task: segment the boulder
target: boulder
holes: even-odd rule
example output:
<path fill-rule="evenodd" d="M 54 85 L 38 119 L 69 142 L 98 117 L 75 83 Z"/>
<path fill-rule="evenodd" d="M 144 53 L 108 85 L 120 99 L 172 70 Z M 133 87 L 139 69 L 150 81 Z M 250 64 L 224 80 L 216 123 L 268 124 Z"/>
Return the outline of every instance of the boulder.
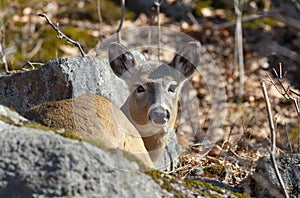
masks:
<path fill-rule="evenodd" d="M 285 197 L 281 188 L 278 180 L 275 173 L 273 166 L 269 157 L 263 157 L 258 160 L 256 169 L 255 173 L 251 176 L 252 196 L 259 197 Z M 300 195 L 299 187 L 300 181 L 300 153 L 295 153 L 293 154 L 283 154 L 276 158 L 276 162 L 280 173 L 283 180 L 285 184 L 285 187 L 290 197 L 299 197 Z"/>
<path fill-rule="evenodd" d="M 119 108 L 124 102 L 128 95 L 127 86 L 123 81 L 114 75 L 108 63 L 108 59 L 96 60 L 92 57 L 85 57 L 59 58 L 48 62 L 38 69 L 24 72 L 15 73 L 8 75 L 0 76 L 0 104 L 14 108 L 18 112 L 22 114 L 30 107 L 49 101 L 56 101 L 79 96 L 88 93 L 94 93 L 105 96 L 113 101 Z"/>
<path fill-rule="evenodd" d="M 127 155 L 119 150 L 108 151 L 107 149 L 99 148 L 83 142 L 76 140 L 67 139 L 51 131 L 47 130 L 28 127 L 19 124 L 16 126 L 11 120 L 26 122 L 24 118 L 17 116 L 7 108 L 0 106 L 1 112 L 13 114 L 14 118 L 3 116 L 1 113 L 0 126 L 0 187 L 0 197 L 63 197 L 169 197 L 173 196 L 164 190 L 147 175 L 140 171 L 140 167 L 137 162 L 128 160 Z"/>

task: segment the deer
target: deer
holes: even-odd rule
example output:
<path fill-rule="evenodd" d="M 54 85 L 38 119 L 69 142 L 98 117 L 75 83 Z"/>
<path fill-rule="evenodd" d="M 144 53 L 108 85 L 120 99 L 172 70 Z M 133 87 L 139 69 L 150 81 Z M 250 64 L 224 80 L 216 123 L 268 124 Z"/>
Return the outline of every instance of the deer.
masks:
<path fill-rule="evenodd" d="M 152 168 L 158 160 L 168 142 L 169 135 L 174 129 L 178 111 L 178 105 L 181 89 L 184 83 L 194 72 L 199 61 L 200 47 L 200 43 L 196 42 L 190 42 L 183 46 L 181 50 L 175 54 L 173 60 L 169 63 L 158 61 L 146 61 L 142 63 L 138 63 L 132 53 L 123 44 L 112 42 L 109 47 L 108 54 L 109 63 L 112 70 L 115 75 L 125 81 L 128 86 L 129 92 L 128 98 L 120 109 L 105 97 L 93 94 L 89 94 L 74 98 L 40 104 L 31 108 L 26 112 L 25 117 L 55 128 L 63 128 L 70 131 L 77 131 L 78 135 L 85 137 L 92 138 L 96 136 L 95 140 L 99 139 L 104 142 L 109 146 L 114 145 L 129 152 L 140 154 L 142 160 Z M 102 130 L 95 130 L 100 127 Z M 137 146 L 137 144 L 142 144 L 142 146 Z"/>
<path fill-rule="evenodd" d="M 200 47 L 200 43 L 196 42 L 189 42 L 176 54 L 170 63 L 165 63 L 158 61 L 147 61 L 141 64 L 137 63 L 132 53 L 125 47 L 118 43 L 112 43 L 109 48 L 109 59 L 110 65 L 115 75 L 122 79 L 127 83 L 130 95 L 121 109 L 128 119 L 139 132 L 143 140 L 145 146 L 153 162 L 156 163 L 168 141 L 169 135 L 174 129 L 175 122 L 177 118 L 179 97 L 183 84 L 194 72 L 199 62 Z"/>

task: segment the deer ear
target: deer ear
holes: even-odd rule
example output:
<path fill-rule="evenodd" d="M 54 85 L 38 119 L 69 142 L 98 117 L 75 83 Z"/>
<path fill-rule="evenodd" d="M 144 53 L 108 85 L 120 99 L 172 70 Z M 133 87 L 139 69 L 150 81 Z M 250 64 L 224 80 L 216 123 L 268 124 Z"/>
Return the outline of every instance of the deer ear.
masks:
<path fill-rule="evenodd" d="M 123 79 L 126 78 L 124 79 L 130 78 L 132 72 L 135 67 L 136 62 L 134 57 L 132 53 L 124 46 L 121 44 L 114 42 L 110 44 L 109 49 L 109 59 L 110 65 L 114 73 L 119 77 Z"/>
<path fill-rule="evenodd" d="M 199 42 L 189 42 L 183 47 L 181 49 L 175 56 L 170 64 L 170 66 L 171 66 L 178 70 L 187 78 L 194 72 L 199 63 L 200 53 L 200 47 L 201 47 Z"/>

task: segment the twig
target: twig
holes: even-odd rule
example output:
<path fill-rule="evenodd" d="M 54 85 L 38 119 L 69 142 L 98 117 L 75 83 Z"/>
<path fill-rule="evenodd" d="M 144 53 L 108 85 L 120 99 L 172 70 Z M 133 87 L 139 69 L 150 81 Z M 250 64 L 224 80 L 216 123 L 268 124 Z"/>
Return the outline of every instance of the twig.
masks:
<path fill-rule="evenodd" d="M 290 139 L 287 129 L 287 123 L 285 123 L 285 130 L 288 142 L 290 149 L 291 154 L 293 151 L 293 150 Z"/>
<path fill-rule="evenodd" d="M 148 35 L 148 48 L 147 55 L 147 59 L 150 60 L 152 54 L 152 50 L 151 45 L 152 47 L 152 41 L 151 43 L 152 39 L 152 28 L 149 28 Z M 151 8 L 151 12 L 149 18 L 148 16 L 148 20 L 149 26 L 153 26 L 153 15 L 154 15 L 152 11 L 153 11 Z"/>
<path fill-rule="evenodd" d="M 103 40 L 102 39 L 102 29 L 101 31 L 102 20 L 101 7 L 100 0 L 95 1 L 97 2 L 97 13 L 100 25 L 99 28 L 99 41 Z"/>
<path fill-rule="evenodd" d="M 300 110 L 299 105 L 297 99 L 290 94 L 290 92 L 298 96 L 299 96 L 299 93 L 294 90 L 292 90 L 290 85 L 289 84 L 286 88 L 284 85 L 282 80 L 283 80 L 284 75 L 282 75 L 282 66 L 280 62 L 279 67 L 279 74 L 274 68 L 273 70 L 276 76 L 276 79 L 277 85 L 274 81 L 271 76 L 267 73 L 269 83 L 270 82 L 276 88 L 277 92 L 281 94 L 285 99 L 292 101 L 295 107 L 298 117 L 298 151 L 300 148 Z M 279 86 L 281 87 L 278 87 Z"/>
<path fill-rule="evenodd" d="M 298 112 L 297 111 L 298 115 L 298 152 L 300 149 L 300 113 L 298 104 L 299 104 L 300 99 L 298 97 L 298 102 L 295 101 L 295 105 L 297 106 Z"/>
<path fill-rule="evenodd" d="M 25 67 L 28 65 L 32 67 L 32 69 L 35 69 L 35 64 L 36 66 L 40 66 L 44 65 L 44 63 L 40 63 L 27 61 L 26 64 L 25 63 L 22 67 L 23 70 L 27 70 Z"/>
<path fill-rule="evenodd" d="M 99 34 L 98 41 L 94 50 L 95 50 L 96 54 L 97 57 L 99 54 L 99 50 L 102 40 L 102 28 L 101 30 L 102 20 L 101 7 L 100 0 L 96 0 L 97 6 L 97 12 L 99 23 Z"/>
<path fill-rule="evenodd" d="M 193 14 L 192 12 L 188 12 L 187 15 L 187 16 L 191 21 L 194 25 L 196 25 L 198 31 L 202 30 L 201 29 L 201 26 L 194 15 Z"/>
<path fill-rule="evenodd" d="M 272 78 L 268 73 L 265 74 L 269 77 L 268 78 L 267 80 L 274 86 L 278 93 L 279 93 L 283 96 L 284 96 L 285 98 L 284 93 L 282 93 L 282 91 L 278 88 L 276 84 Z"/>
<path fill-rule="evenodd" d="M 148 35 L 148 51 L 147 55 L 148 53 L 147 59 L 150 60 L 151 52 L 151 42 L 152 32 L 152 28 L 149 28 Z"/>
<path fill-rule="evenodd" d="M 6 55 L 4 51 L 4 47 L 3 49 L 5 38 L 5 32 L 3 34 L 3 38 L 1 42 L 0 43 L 0 53 L 1 59 L 3 63 L 5 68 L 5 72 L 8 73 L 9 73 L 9 70 L 7 62 Z M 4 31 L 6 30 L 2 30 Z"/>
<path fill-rule="evenodd" d="M 122 28 L 124 20 L 125 14 L 125 0 L 121 0 L 121 18 L 120 23 L 116 31 L 118 38 L 118 42 L 121 43 L 121 32 L 120 32 Z"/>
<path fill-rule="evenodd" d="M 184 175 L 179 179 L 183 180 L 187 178 L 188 176 L 189 175 L 195 170 L 199 167 L 195 166 L 193 167 L 191 167 L 188 171 L 188 172 L 184 174 L 186 175 Z M 185 166 L 184 167 L 184 168 L 189 166 L 187 165 Z"/>
<path fill-rule="evenodd" d="M 239 80 L 240 84 L 239 89 L 239 94 L 240 98 L 242 97 L 244 89 L 244 68 L 243 49 L 243 45 L 242 26 L 242 12 L 243 0 L 234 0 L 234 5 L 236 16 L 237 16 L 235 34 L 235 53 L 234 51 L 235 57 L 235 65 L 238 65 L 239 67 Z"/>
<path fill-rule="evenodd" d="M 293 100 L 298 116 L 297 119 L 298 117 L 298 152 L 300 149 L 300 115 L 299 106 L 297 101 L 294 97 Z"/>
<path fill-rule="evenodd" d="M 4 63 L 5 68 L 5 72 L 8 73 L 9 73 L 9 71 L 7 62 L 5 53 L 3 51 L 2 44 L 0 44 L 0 56 L 3 58 L 1 58 L 3 63 Z"/>
<path fill-rule="evenodd" d="M 256 14 L 258 13 L 250 15 L 249 15 L 242 17 L 241 21 L 244 22 L 245 22 L 258 19 L 260 18 L 273 16 L 278 13 L 279 13 L 279 10 L 272 10 L 274 11 L 269 11 L 263 12 Z M 227 22 L 215 25 L 214 28 L 215 29 L 229 28 L 230 27 L 235 25 L 237 23 L 234 21 L 229 21 L 231 22 Z"/>
<path fill-rule="evenodd" d="M 234 124 L 235 126 L 237 121 L 238 120 L 234 121 L 234 123 L 232 123 L 232 127 L 231 125 L 229 133 L 227 138 L 228 139 L 223 142 L 221 147 L 222 147 L 223 150 L 224 146 L 227 142 L 230 143 L 230 141 L 229 141 L 231 136 L 233 133 Z"/>
<path fill-rule="evenodd" d="M 154 0 L 154 4 L 155 4 L 157 8 L 156 12 L 157 10 L 157 23 L 158 39 L 158 61 L 160 61 L 160 56 L 161 40 L 161 27 L 160 14 L 159 16 L 160 12 L 160 8 L 162 4 L 165 1 L 163 0 Z"/>
<path fill-rule="evenodd" d="M 299 30 L 300 28 L 300 23 L 298 19 L 295 19 L 291 17 L 286 16 L 286 14 L 280 14 L 279 17 L 280 15 L 279 19 L 280 19 L 288 26 L 290 26 Z"/>
<path fill-rule="evenodd" d="M 290 88 L 289 90 L 294 94 L 298 96 L 299 97 L 300 97 L 300 93 L 299 93 L 296 91 Z"/>
<path fill-rule="evenodd" d="M 29 52 L 27 56 L 28 58 L 29 59 L 30 59 L 37 54 L 40 50 L 44 42 L 43 40 L 39 40 L 33 49 L 30 53 Z"/>
<path fill-rule="evenodd" d="M 83 56 L 84 58 L 85 54 L 79 42 L 77 41 L 72 40 L 72 39 L 67 36 L 62 32 L 60 30 L 58 26 L 59 25 L 54 25 L 51 20 L 50 20 L 46 14 L 38 14 L 38 16 L 43 17 L 44 17 L 49 25 L 58 33 L 57 37 L 60 39 L 64 39 L 69 43 L 75 46 L 79 49 L 82 56 Z"/>
<path fill-rule="evenodd" d="M 285 187 L 285 185 L 283 181 L 279 171 L 277 165 L 275 158 L 276 146 L 276 135 L 275 130 L 272 113 L 271 111 L 271 107 L 268 95 L 265 84 L 264 82 L 261 82 L 261 85 L 265 101 L 267 109 L 269 125 L 270 129 L 271 137 L 271 144 L 270 151 L 269 151 L 272 164 L 277 178 L 280 184 L 280 185 L 284 192 L 285 196 L 286 197 L 288 198 L 289 196 Z"/>
<path fill-rule="evenodd" d="M 247 160 L 247 157 L 239 156 L 241 155 L 237 154 L 230 146 L 229 151 L 237 158 L 243 160 Z"/>

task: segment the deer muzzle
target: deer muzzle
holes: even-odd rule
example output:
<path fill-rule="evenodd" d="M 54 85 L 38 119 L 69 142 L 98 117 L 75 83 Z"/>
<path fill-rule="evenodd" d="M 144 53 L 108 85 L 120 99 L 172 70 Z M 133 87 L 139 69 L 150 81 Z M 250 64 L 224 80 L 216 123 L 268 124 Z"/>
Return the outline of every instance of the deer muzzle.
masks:
<path fill-rule="evenodd" d="M 163 125 L 167 123 L 169 121 L 170 117 L 170 110 L 166 107 L 164 105 L 158 104 L 153 104 L 155 105 L 151 105 L 148 111 L 148 116 L 153 125 Z"/>

